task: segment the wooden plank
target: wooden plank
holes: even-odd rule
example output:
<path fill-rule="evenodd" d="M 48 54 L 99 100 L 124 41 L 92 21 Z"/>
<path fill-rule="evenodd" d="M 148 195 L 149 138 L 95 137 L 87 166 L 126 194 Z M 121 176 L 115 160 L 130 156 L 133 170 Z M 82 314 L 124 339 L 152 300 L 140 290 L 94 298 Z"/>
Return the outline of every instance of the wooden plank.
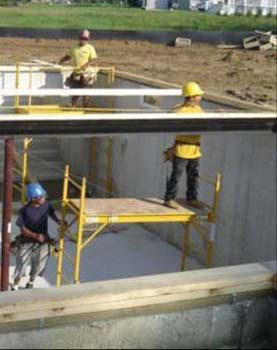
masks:
<path fill-rule="evenodd" d="M 66 316 L 104 313 L 114 311 L 121 315 L 128 309 L 152 306 L 156 305 L 158 310 L 160 305 L 232 294 L 266 290 L 272 290 L 274 273 L 264 265 L 257 264 L 235 266 L 176 273 L 118 280 L 83 284 L 56 288 L 36 290 L 29 290 L 10 293 L 0 293 L 0 325 L 5 323 Z"/>
<path fill-rule="evenodd" d="M 115 310 L 119 312 L 131 308 L 136 308 L 163 304 L 167 304 L 202 298 L 208 298 L 217 295 L 217 296 L 233 294 L 245 292 L 268 290 L 272 289 L 272 282 L 266 281 L 268 282 L 253 283 L 253 284 L 214 289 L 200 290 L 193 293 L 179 293 L 175 295 L 168 294 L 161 296 L 142 298 L 137 296 L 136 298 L 129 297 L 121 301 L 114 301 L 112 302 L 108 300 L 101 303 L 88 303 L 75 306 L 68 302 L 66 306 L 50 306 L 46 309 L 37 309 L 33 311 L 27 311 L 12 313 L 7 313 L 0 316 L 0 323 L 24 321 L 36 319 L 40 319 L 52 317 L 77 315 L 80 314 L 105 312 Z"/>
<path fill-rule="evenodd" d="M 243 45 L 239 44 L 240 45 L 218 45 L 217 48 L 222 49 L 239 49 L 243 48 Z"/>
<path fill-rule="evenodd" d="M 30 320 L 28 321 L 23 321 L 0 323 L 0 332 L 4 333 L 11 332 L 16 332 L 35 329 L 37 330 L 46 327 L 53 327 L 89 321 L 91 322 L 95 321 L 108 320 L 120 317 L 133 317 L 160 313 L 177 312 L 198 308 L 208 307 L 223 304 L 229 304 L 247 299 L 256 298 L 266 298 L 273 295 L 270 291 L 266 290 L 256 291 L 252 291 L 237 293 L 236 292 L 235 297 L 231 294 L 220 296 L 199 299 L 178 301 L 166 304 L 144 306 L 125 309 L 120 312 L 117 310 L 109 310 L 104 312 L 94 313 L 79 314 L 67 316 L 61 316 Z"/>
<path fill-rule="evenodd" d="M 185 205 L 185 199 L 177 199 L 177 201 L 182 207 L 175 209 L 170 208 L 165 206 L 163 200 L 155 198 L 135 199 L 137 198 L 115 198 L 95 199 L 91 199 L 87 198 L 85 202 L 85 212 L 86 216 L 90 216 L 94 217 L 102 215 L 111 215 L 115 216 L 128 215 L 140 215 L 157 214 L 162 215 L 185 214 L 189 215 L 200 214 L 208 214 L 208 212 L 204 210 L 195 209 L 189 208 Z M 77 199 L 71 199 L 70 201 L 77 207 L 80 205 L 80 201 Z"/>

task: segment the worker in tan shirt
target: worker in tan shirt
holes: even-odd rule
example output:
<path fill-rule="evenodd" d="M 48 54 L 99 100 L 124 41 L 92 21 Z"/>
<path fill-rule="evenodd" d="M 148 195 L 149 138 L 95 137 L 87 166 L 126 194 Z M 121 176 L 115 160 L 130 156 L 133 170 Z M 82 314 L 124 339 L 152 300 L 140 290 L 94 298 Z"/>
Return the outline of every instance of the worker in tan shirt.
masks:
<path fill-rule="evenodd" d="M 80 33 L 78 46 L 72 48 L 70 52 L 59 60 L 59 65 L 67 61 L 72 59 L 74 64 L 74 71 L 66 81 L 66 85 L 72 88 L 90 88 L 96 79 L 97 75 L 97 68 L 91 66 L 92 62 L 97 59 L 97 55 L 94 47 L 89 43 L 90 37 L 90 32 L 85 29 Z M 84 95 L 83 100 L 83 108 L 88 107 L 89 103 L 89 97 Z M 72 107 L 76 107 L 79 96 L 73 96 L 71 100 Z"/>
<path fill-rule="evenodd" d="M 180 205 L 175 200 L 177 194 L 179 181 L 185 168 L 187 173 L 187 190 L 186 194 L 187 204 L 193 207 L 199 208 L 203 207 L 197 199 L 199 172 L 199 160 L 202 155 L 201 153 L 200 142 L 201 135 L 176 135 L 175 143 L 171 149 L 172 154 L 173 152 L 172 167 L 172 171 L 169 181 L 168 179 L 165 197 L 165 205 L 174 209 L 180 208 Z M 194 82 L 188 82 L 183 85 L 183 94 L 185 99 L 183 104 L 175 109 L 175 112 L 180 114 L 189 113 L 202 113 L 203 111 L 200 105 L 201 100 L 204 93 L 198 84 Z"/>

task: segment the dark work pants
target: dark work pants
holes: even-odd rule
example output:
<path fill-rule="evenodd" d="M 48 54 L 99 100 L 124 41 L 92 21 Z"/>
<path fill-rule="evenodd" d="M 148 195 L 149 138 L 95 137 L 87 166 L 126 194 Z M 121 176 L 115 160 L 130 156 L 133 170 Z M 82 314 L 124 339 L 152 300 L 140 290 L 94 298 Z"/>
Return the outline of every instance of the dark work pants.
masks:
<path fill-rule="evenodd" d="M 187 159 L 181 158 L 174 156 L 172 166 L 172 172 L 170 178 L 167 182 L 167 186 L 165 196 L 166 201 L 170 200 L 175 199 L 178 191 L 178 184 L 181 177 L 185 168 L 187 173 L 187 185 L 186 200 L 192 200 L 197 199 L 198 186 L 199 174 L 199 159 Z"/>

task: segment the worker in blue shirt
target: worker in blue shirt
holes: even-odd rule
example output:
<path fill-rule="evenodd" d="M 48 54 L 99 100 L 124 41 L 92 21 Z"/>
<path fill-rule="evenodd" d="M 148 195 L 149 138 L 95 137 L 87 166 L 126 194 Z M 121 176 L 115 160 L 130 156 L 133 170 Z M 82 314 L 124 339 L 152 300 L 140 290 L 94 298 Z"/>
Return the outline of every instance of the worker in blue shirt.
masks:
<path fill-rule="evenodd" d="M 50 246 L 54 241 L 48 234 L 48 218 L 50 217 L 59 225 L 61 225 L 61 221 L 57 216 L 52 206 L 46 198 L 47 193 L 39 183 L 33 183 L 28 185 L 27 190 L 27 194 L 29 202 L 20 210 L 16 224 L 20 229 L 21 233 L 18 239 L 18 248 L 16 256 L 16 262 L 15 279 L 11 290 L 18 290 L 21 278 L 25 275 L 26 267 L 31 263 L 30 278 L 26 286 L 27 290 L 33 288 L 33 284 L 37 276 L 42 276 L 50 255 Z"/>

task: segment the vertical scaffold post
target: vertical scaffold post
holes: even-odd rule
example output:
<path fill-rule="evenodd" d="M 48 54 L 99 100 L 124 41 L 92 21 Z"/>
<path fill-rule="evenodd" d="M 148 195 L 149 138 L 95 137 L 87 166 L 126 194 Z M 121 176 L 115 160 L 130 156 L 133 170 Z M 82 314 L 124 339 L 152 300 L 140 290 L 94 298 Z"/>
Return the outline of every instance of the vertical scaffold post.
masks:
<path fill-rule="evenodd" d="M 212 211 L 210 215 L 209 216 L 209 220 L 212 224 L 209 240 L 208 238 L 207 243 L 207 249 L 206 260 L 206 264 L 208 268 L 212 267 L 213 261 L 214 246 L 215 238 L 215 224 L 217 216 L 217 212 L 219 204 L 219 198 L 221 187 L 221 175 L 222 174 L 218 173 L 216 180 L 214 184 L 214 198 Z"/>
<path fill-rule="evenodd" d="M 108 138 L 108 146 L 107 163 L 107 172 L 106 185 L 106 189 L 108 193 L 112 193 L 113 190 L 112 185 L 112 168 L 113 150 L 113 138 Z"/>
<path fill-rule="evenodd" d="M 68 196 L 69 176 L 69 167 L 68 164 L 65 168 L 64 178 L 63 189 L 63 195 L 61 212 L 62 214 L 62 225 L 59 229 L 59 248 L 58 252 L 57 271 L 57 276 L 56 285 L 59 286 L 61 285 L 63 276 L 63 264 L 64 246 L 65 232 L 65 228 L 63 224 L 65 222 L 66 212 L 66 208 L 68 200 Z"/>
<path fill-rule="evenodd" d="M 184 239 L 182 253 L 181 270 L 182 271 L 184 271 L 186 268 L 187 270 L 187 259 L 189 247 L 190 231 L 190 224 L 189 222 L 185 222 L 184 225 L 185 226 Z"/>
<path fill-rule="evenodd" d="M 10 246 L 11 224 L 12 208 L 13 186 L 13 169 L 14 147 L 14 139 L 8 137 L 5 141 L 5 154 L 4 177 L 4 186 L 3 205 L 2 228 L 2 249 L 1 272 L 1 291 L 7 291 L 9 286 L 9 279 L 10 257 Z"/>
<path fill-rule="evenodd" d="M 96 157 L 97 159 L 96 149 L 97 145 L 96 144 L 96 139 L 95 137 L 91 137 L 90 140 L 90 166 L 89 179 L 92 184 L 95 184 L 96 182 Z M 93 190 L 93 195 L 95 195 L 94 191 L 94 187 Z"/>
<path fill-rule="evenodd" d="M 209 237 L 206 243 L 207 245 L 206 263 L 207 267 L 210 268 L 212 267 L 213 261 L 214 244 L 215 238 L 215 224 L 213 223 L 211 227 L 211 231 L 210 232 Z"/>
<path fill-rule="evenodd" d="M 18 63 L 16 65 L 16 69 L 15 84 L 15 88 L 18 89 L 19 87 L 20 71 L 20 67 Z M 20 107 L 19 106 L 19 96 L 15 95 L 14 100 L 15 109 L 16 108 Z"/>
<path fill-rule="evenodd" d="M 34 67 L 30 66 L 29 73 L 29 87 L 30 91 L 32 88 L 32 84 L 33 72 L 33 68 Z M 32 96 L 31 93 L 28 97 L 28 112 L 30 113 L 31 106 L 32 102 Z"/>
<path fill-rule="evenodd" d="M 26 186 L 28 178 L 28 148 L 30 144 L 32 141 L 32 139 L 25 138 L 24 141 L 23 147 L 22 166 L 22 185 L 21 200 L 24 205 L 26 202 Z"/>
<path fill-rule="evenodd" d="M 86 189 L 86 178 L 83 178 L 82 183 L 81 191 L 80 206 L 78 229 L 76 247 L 75 265 L 74 270 L 74 280 L 76 284 L 80 283 L 80 265 L 81 253 L 83 241 L 83 226 L 85 221 L 84 212 L 85 203 Z"/>
<path fill-rule="evenodd" d="M 214 184 L 214 196 L 212 210 L 210 214 L 209 215 L 208 220 L 213 223 L 215 223 L 217 215 L 217 212 L 219 204 L 219 197 L 221 189 L 221 175 L 222 174 L 218 173 L 216 180 Z"/>

